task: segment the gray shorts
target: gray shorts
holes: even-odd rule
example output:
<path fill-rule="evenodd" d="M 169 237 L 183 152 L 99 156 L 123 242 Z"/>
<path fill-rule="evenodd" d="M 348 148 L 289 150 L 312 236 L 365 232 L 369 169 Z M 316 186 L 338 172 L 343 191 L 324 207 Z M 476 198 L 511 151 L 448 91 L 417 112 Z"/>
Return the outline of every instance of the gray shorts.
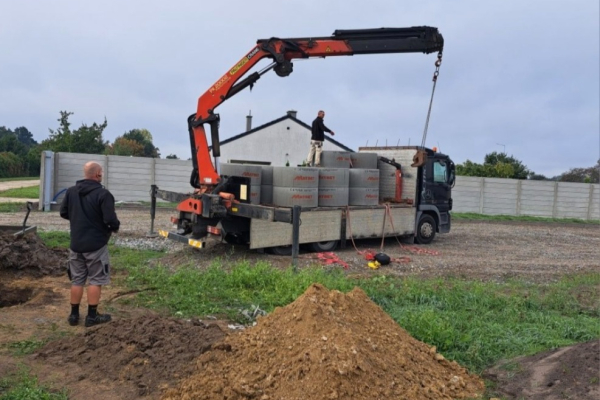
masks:
<path fill-rule="evenodd" d="M 71 284 L 77 286 L 84 286 L 88 278 L 90 285 L 99 286 L 108 285 L 110 282 L 110 272 L 108 246 L 106 245 L 96 251 L 84 253 L 79 253 L 69 250 L 69 267 L 71 275 Z"/>

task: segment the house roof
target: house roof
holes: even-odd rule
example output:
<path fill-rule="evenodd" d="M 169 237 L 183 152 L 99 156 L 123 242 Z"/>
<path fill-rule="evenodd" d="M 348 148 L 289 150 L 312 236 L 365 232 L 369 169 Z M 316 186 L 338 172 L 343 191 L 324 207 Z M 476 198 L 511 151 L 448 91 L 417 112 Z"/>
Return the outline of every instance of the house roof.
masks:
<path fill-rule="evenodd" d="M 256 132 L 283 121 L 289 119 L 299 124 L 304 127 L 310 131 L 311 130 L 311 126 L 296 118 L 288 114 L 279 118 L 237 135 L 219 142 L 221 146 L 222 145 L 229 143 L 241 138 L 252 134 Z M 325 136 L 325 140 L 330 142 L 340 147 L 349 152 L 353 152 L 355 151 L 332 138 L 328 136 Z M 212 150 L 212 145 L 208 148 Z"/>

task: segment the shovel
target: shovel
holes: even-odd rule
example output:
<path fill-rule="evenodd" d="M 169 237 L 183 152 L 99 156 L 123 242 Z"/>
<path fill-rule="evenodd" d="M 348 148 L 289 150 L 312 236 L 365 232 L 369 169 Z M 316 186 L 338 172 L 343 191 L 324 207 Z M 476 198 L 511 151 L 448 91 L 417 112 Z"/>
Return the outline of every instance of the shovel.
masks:
<path fill-rule="evenodd" d="M 21 230 L 16 232 L 13 236 L 16 238 L 21 238 L 26 232 L 26 223 L 33 205 L 33 203 L 28 201 L 26 204 L 27 210 L 27 212 L 22 225 L 22 229 Z M 33 227 L 31 228 L 35 228 L 37 227 Z"/>

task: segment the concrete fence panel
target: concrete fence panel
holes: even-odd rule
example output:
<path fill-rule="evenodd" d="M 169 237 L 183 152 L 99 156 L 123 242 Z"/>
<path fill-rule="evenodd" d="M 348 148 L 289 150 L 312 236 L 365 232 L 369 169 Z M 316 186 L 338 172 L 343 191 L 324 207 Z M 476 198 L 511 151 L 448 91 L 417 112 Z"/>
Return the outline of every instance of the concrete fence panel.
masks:
<path fill-rule="evenodd" d="M 497 215 L 515 215 L 592 220 L 600 220 L 600 184 L 592 184 L 546 181 L 536 181 L 458 176 L 452 193 L 453 201 L 453 211 Z M 83 165 L 89 161 L 95 161 L 102 165 L 104 170 L 103 184 L 112 192 L 117 201 L 149 201 L 150 185 L 155 184 L 161 189 L 188 194 L 194 190 L 189 183 L 192 167 L 191 160 L 154 159 L 150 158 L 43 152 L 40 191 L 40 208 L 50 211 L 51 200 L 55 201 L 54 210 L 61 201 L 64 190 L 83 178 Z M 404 187 L 404 197 L 415 195 L 414 188 Z M 416 174 L 415 168 L 406 167 L 406 174 Z M 380 169 L 386 169 L 389 165 L 380 163 Z M 406 154 L 395 154 L 391 156 L 400 157 Z M 406 162 L 402 165 L 411 165 L 407 157 Z"/>
<path fill-rule="evenodd" d="M 574 218 L 587 220 L 594 219 L 600 219 L 600 185 L 594 184 L 545 181 L 536 181 L 458 176 L 452 193 L 453 201 L 453 211 L 458 212 L 468 212 L 492 215 L 499 215 L 532 216 L 554 218 Z"/>

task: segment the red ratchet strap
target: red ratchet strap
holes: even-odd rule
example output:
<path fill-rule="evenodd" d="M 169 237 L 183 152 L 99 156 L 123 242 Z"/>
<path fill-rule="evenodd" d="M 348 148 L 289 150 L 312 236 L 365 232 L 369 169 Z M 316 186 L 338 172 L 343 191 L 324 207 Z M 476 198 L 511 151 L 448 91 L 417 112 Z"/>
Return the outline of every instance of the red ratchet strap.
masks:
<path fill-rule="evenodd" d="M 414 254 L 422 254 L 435 255 L 439 255 L 440 253 L 439 251 L 422 248 L 421 248 L 414 246 L 408 246 L 402 245 L 400 242 L 400 247 L 404 250 L 406 250 L 413 253 Z"/>
<path fill-rule="evenodd" d="M 349 207 L 347 207 L 346 214 L 348 231 L 354 248 L 358 254 L 362 255 L 367 261 L 371 261 L 375 260 L 375 256 L 376 254 L 373 250 L 369 249 L 362 251 L 358 250 L 356 246 L 353 238 L 351 226 L 350 211 Z M 412 260 L 408 257 L 399 257 L 397 258 L 391 258 L 390 262 L 402 263 L 406 263 Z M 389 210 L 389 204 L 386 204 L 386 209 L 390 217 L 390 222 L 392 225 L 392 229 L 394 229 L 390 211 Z M 381 246 L 381 251 L 383 251 L 383 240 Z M 384 230 L 385 228 L 385 214 L 384 216 Z M 382 237 L 384 236 L 382 231 Z"/>
<path fill-rule="evenodd" d="M 351 222 L 350 215 L 350 209 L 348 205 L 346 211 L 347 226 L 351 241 L 355 250 L 359 255 L 363 255 L 364 256 L 366 260 L 370 261 L 374 260 L 375 252 L 369 249 L 364 251 L 362 251 L 358 250 L 353 238 Z"/>
<path fill-rule="evenodd" d="M 400 247 L 404 250 L 406 250 L 415 254 L 439 255 L 439 251 L 421 248 L 414 246 L 406 246 L 402 244 L 399 240 L 396 235 L 396 239 Z M 386 213 L 389 217 L 390 223 L 394 232 L 395 230 L 393 225 L 393 221 L 392 217 L 391 210 L 389 203 L 386 203 Z M 385 230 L 385 215 L 384 218 L 384 224 L 383 233 Z M 381 247 L 383 248 L 383 237 Z M 406 257 L 401 258 L 408 258 L 408 261 L 410 261 L 410 258 Z M 384 236 L 382 232 L 382 237 Z"/>
<path fill-rule="evenodd" d="M 338 257 L 335 253 L 329 252 L 320 252 L 322 253 L 317 253 L 317 258 L 327 265 L 336 264 L 343 265 L 344 269 L 348 269 L 349 265 Z"/>

